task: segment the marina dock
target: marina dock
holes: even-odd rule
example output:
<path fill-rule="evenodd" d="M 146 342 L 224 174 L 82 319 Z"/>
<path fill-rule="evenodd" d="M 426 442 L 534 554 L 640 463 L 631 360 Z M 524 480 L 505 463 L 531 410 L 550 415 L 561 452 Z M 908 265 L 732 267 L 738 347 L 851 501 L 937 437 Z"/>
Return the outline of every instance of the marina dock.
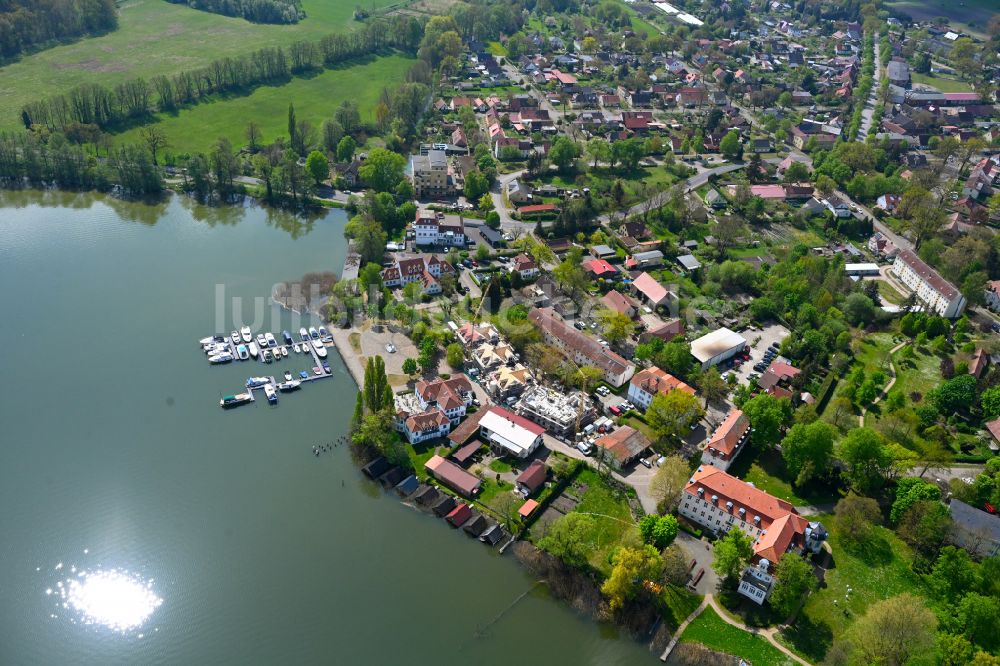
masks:
<path fill-rule="evenodd" d="M 237 344 L 229 337 L 217 336 L 215 343 L 224 347 L 232 357 L 231 363 L 245 363 L 264 366 L 280 365 L 284 362 L 292 363 L 302 359 L 309 359 L 310 367 L 306 370 L 290 371 L 292 380 L 302 385 L 333 376 L 327 359 L 321 358 L 313 342 L 320 342 L 324 350 L 335 347 L 334 338 L 329 334 L 316 338 L 310 338 L 287 344 L 280 343 L 260 349 L 256 357 L 252 356 L 246 359 L 241 359 L 237 350 Z M 262 375 L 268 378 L 269 382 L 244 387 L 230 397 L 246 396 L 243 400 L 228 405 L 220 399 L 220 405 L 226 408 L 231 408 L 244 404 L 256 402 L 254 391 L 265 391 L 265 386 L 272 386 L 276 390 L 281 383 L 274 375 Z M 264 360 L 264 350 L 269 351 L 275 360 L 268 362 Z M 299 345 L 301 351 L 294 352 L 294 345 Z M 288 351 L 288 356 L 281 355 L 283 349 Z"/>

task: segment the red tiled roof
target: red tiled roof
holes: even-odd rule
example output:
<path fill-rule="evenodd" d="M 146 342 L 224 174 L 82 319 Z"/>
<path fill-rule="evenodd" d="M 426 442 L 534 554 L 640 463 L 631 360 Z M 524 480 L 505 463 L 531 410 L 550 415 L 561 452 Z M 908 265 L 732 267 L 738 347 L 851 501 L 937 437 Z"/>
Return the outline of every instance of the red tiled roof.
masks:
<path fill-rule="evenodd" d="M 625 296 L 616 290 L 611 290 L 601 298 L 602 302 L 608 309 L 627 315 L 634 310 L 634 304 Z"/>
<path fill-rule="evenodd" d="M 650 367 L 636 373 L 630 381 L 631 384 L 646 392 L 654 395 L 658 393 L 667 393 L 673 390 L 679 390 L 694 395 L 696 390 L 679 379 L 657 367 Z"/>
<path fill-rule="evenodd" d="M 425 463 L 425 469 L 435 478 L 456 491 L 468 496 L 475 494 L 478 490 L 481 483 L 480 479 L 466 471 L 454 463 L 438 455 L 435 455 Z"/>
<path fill-rule="evenodd" d="M 617 271 L 610 263 L 602 259 L 593 259 L 582 263 L 583 267 L 598 276 L 601 276 L 607 273 L 616 273 Z"/>
<path fill-rule="evenodd" d="M 519 515 L 522 517 L 526 517 L 530 515 L 540 505 L 537 501 L 533 499 L 528 499 L 522 506 L 518 511 Z"/>
<path fill-rule="evenodd" d="M 613 432 L 596 440 L 595 444 L 605 449 L 621 462 L 626 462 L 634 458 L 651 445 L 649 439 L 642 433 L 629 426 L 623 426 Z"/>
<path fill-rule="evenodd" d="M 936 291 L 949 300 L 953 300 L 959 296 L 958 290 L 933 269 L 924 262 L 914 253 L 911 250 L 901 249 L 897 255 L 896 260 L 905 263 Z"/>
<path fill-rule="evenodd" d="M 539 460 L 534 460 L 516 479 L 516 483 L 525 486 L 531 492 L 533 492 L 543 485 L 547 477 L 547 469 L 544 463 Z"/>
<path fill-rule="evenodd" d="M 557 206 L 553 204 L 537 204 L 522 207 L 517 209 L 518 214 L 529 214 L 547 212 L 554 212 L 558 210 Z"/>
<path fill-rule="evenodd" d="M 706 446 L 717 451 L 724 456 L 733 455 L 741 438 L 750 428 L 749 420 L 740 409 L 733 409 L 726 417 L 713 434 Z"/>
<path fill-rule="evenodd" d="M 634 280 L 633 287 L 654 303 L 660 303 L 668 296 L 668 290 L 656 281 L 652 276 L 644 271 L 639 277 Z"/>
<path fill-rule="evenodd" d="M 759 387 L 766 391 L 770 390 L 782 381 L 797 376 L 802 371 L 784 362 L 777 361 L 772 363 L 766 370 L 758 383 Z"/>

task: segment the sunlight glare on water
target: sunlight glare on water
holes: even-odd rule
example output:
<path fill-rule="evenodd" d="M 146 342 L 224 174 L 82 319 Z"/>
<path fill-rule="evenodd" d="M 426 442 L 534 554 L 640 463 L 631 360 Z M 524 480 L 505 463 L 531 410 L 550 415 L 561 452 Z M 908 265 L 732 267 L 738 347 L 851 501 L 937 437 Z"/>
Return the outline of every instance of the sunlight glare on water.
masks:
<path fill-rule="evenodd" d="M 56 587 L 62 608 L 74 612 L 78 621 L 87 625 L 101 626 L 122 633 L 139 628 L 164 601 L 152 588 L 153 580 L 148 580 L 122 569 L 98 569 L 93 571 L 79 570 L 75 576 L 59 582 Z M 45 593 L 51 596 L 54 591 L 49 587 Z"/>

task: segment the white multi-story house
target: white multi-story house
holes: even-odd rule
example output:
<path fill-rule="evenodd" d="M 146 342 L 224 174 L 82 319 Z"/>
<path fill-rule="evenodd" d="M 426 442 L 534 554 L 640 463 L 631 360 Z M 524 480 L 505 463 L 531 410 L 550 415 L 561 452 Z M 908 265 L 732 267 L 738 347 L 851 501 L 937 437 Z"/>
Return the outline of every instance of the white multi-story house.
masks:
<path fill-rule="evenodd" d="M 957 288 L 945 279 L 910 250 L 900 250 L 896 256 L 892 268 L 893 273 L 908 287 L 914 291 L 918 300 L 931 311 L 945 318 L 954 319 L 961 315 L 967 303 L 966 299 Z"/>
<path fill-rule="evenodd" d="M 444 216 L 433 211 L 425 210 L 419 210 L 416 215 L 413 226 L 414 232 L 414 241 L 416 245 L 422 246 L 466 247 L 467 239 L 462 223 L 446 223 Z"/>
<path fill-rule="evenodd" d="M 414 393 L 396 396 L 396 429 L 405 435 L 412 445 L 426 440 L 445 436 L 461 421 L 475 396 L 470 381 L 463 375 L 447 380 L 437 379 L 430 381 L 423 380 L 417 383 Z"/>
<path fill-rule="evenodd" d="M 659 368 L 654 366 L 638 372 L 631 378 L 628 389 L 627 396 L 630 402 L 642 411 L 646 410 L 657 393 L 667 393 L 673 390 L 680 390 L 694 395 L 696 392 L 694 388 Z"/>
<path fill-rule="evenodd" d="M 522 253 L 513 258 L 511 272 L 515 272 L 519 273 L 521 278 L 527 280 L 539 276 L 539 271 L 538 266 L 532 258 L 526 254 Z"/>
<path fill-rule="evenodd" d="M 706 444 L 702 456 L 702 462 L 720 469 L 724 471 L 728 469 L 732 463 L 750 440 L 751 428 L 749 420 L 741 410 L 733 408 L 718 427 Z"/>
<path fill-rule="evenodd" d="M 419 257 L 404 259 L 397 259 L 394 265 L 386 268 L 382 271 L 382 278 L 384 286 L 391 288 L 396 287 L 403 287 L 412 282 L 420 282 L 424 293 L 431 295 L 441 293 L 441 287 L 438 279 L 445 275 L 454 275 L 454 269 L 448 262 L 440 260 L 435 256 L 430 256 L 429 258 Z"/>
<path fill-rule="evenodd" d="M 593 366 L 601 370 L 603 379 L 613 386 L 620 387 L 634 375 L 636 366 L 594 339 L 586 335 L 557 318 L 552 308 L 534 308 L 529 313 L 529 320 L 540 329 L 543 339 L 573 359 L 577 364 Z"/>
<path fill-rule="evenodd" d="M 772 569 L 786 553 L 800 554 L 818 551 L 827 534 L 820 523 L 811 523 L 797 513 L 791 504 L 770 495 L 716 467 L 705 465 L 698 468 L 685 487 L 678 508 L 679 515 L 717 534 L 723 534 L 734 528 L 740 529 L 754 539 L 752 565 L 741 581 L 740 592 L 758 603 L 762 603 L 769 595 L 773 581 Z"/>

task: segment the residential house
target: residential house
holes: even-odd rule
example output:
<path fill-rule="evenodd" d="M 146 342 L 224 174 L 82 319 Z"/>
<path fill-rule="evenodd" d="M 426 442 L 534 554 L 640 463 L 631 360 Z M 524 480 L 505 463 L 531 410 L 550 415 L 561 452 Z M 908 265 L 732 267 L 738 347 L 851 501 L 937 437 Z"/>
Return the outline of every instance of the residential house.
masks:
<path fill-rule="evenodd" d="M 621 386 L 635 374 L 635 365 L 601 344 L 595 339 L 584 334 L 556 317 L 551 308 L 534 308 L 529 313 L 529 320 L 539 328 L 545 341 L 569 356 L 579 365 L 588 365 L 599 368 L 605 381 L 616 387 Z"/>
<path fill-rule="evenodd" d="M 449 176 L 448 162 L 445 150 L 429 150 L 426 155 L 416 155 L 411 157 L 412 177 L 415 193 L 418 198 L 439 198 L 453 194 L 452 182 Z"/>
<path fill-rule="evenodd" d="M 522 279 L 529 280 L 538 276 L 539 272 L 538 267 L 533 258 L 523 252 L 513 258 L 511 272 L 519 274 Z"/>
<path fill-rule="evenodd" d="M 515 480 L 516 491 L 525 498 L 529 497 L 538 491 L 544 484 L 547 478 L 548 473 L 548 469 L 543 461 L 539 460 L 534 460 Z"/>
<path fill-rule="evenodd" d="M 836 194 L 832 194 L 822 201 L 823 203 L 828 210 L 833 213 L 836 218 L 845 218 L 850 217 L 852 213 L 849 205 L 838 196 Z"/>
<path fill-rule="evenodd" d="M 507 182 L 504 186 L 504 193 L 511 204 L 517 205 L 532 200 L 532 190 L 530 186 L 517 179 Z"/>
<path fill-rule="evenodd" d="M 802 372 L 793 366 L 780 356 L 770 364 L 758 381 L 758 387 L 765 392 L 780 397 L 791 397 L 791 392 L 787 389 L 791 381 Z"/>
<path fill-rule="evenodd" d="M 618 274 L 618 270 L 606 260 L 600 259 L 595 259 L 582 262 L 582 267 L 590 273 L 596 278 L 605 278 L 612 277 Z"/>
<path fill-rule="evenodd" d="M 636 373 L 630 380 L 627 397 L 639 410 L 646 411 L 656 394 L 665 394 L 677 389 L 695 396 L 696 390 L 672 375 L 657 367 L 653 366 Z"/>
<path fill-rule="evenodd" d="M 649 448 L 651 442 L 643 433 L 629 426 L 622 426 L 616 430 L 595 440 L 596 454 L 600 456 L 613 468 L 620 471 L 632 464 Z"/>
<path fill-rule="evenodd" d="M 637 312 L 635 303 L 628 297 L 613 289 L 601 298 L 602 304 L 608 309 L 633 319 Z"/>
<path fill-rule="evenodd" d="M 722 534 L 734 528 L 741 529 L 753 539 L 752 563 L 741 580 L 739 592 L 759 604 L 764 602 L 773 588 L 773 569 L 785 553 L 819 552 L 827 533 L 820 523 L 811 523 L 797 513 L 790 503 L 775 497 L 710 465 L 702 465 L 695 472 L 684 489 L 678 510 L 681 516 L 717 534 Z"/>
<path fill-rule="evenodd" d="M 644 301 L 648 303 L 651 308 L 656 308 L 668 303 L 670 292 L 654 278 L 648 273 L 644 272 L 639 276 L 633 280 L 632 287 L 636 293 L 641 296 Z"/>
<path fill-rule="evenodd" d="M 526 389 L 534 383 L 534 378 L 530 370 L 518 362 L 513 365 L 503 365 L 488 374 L 482 384 L 494 399 L 500 401 L 521 395 Z"/>
<path fill-rule="evenodd" d="M 422 246 L 467 247 L 467 238 L 462 222 L 447 222 L 442 214 L 427 209 L 418 211 L 413 225 L 414 233 L 414 241 L 416 245 Z"/>
<path fill-rule="evenodd" d="M 466 350 L 476 347 L 485 342 L 497 343 L 500 339 L 499 333 L 492 323 L 485 322 L 478 324 L 472 322 L 468 322 L 455 329 L 455 333 L 456 337 Z"/>
<path fill-rule="evenodd" d="M 475 348 L 471 354 L 472 359 L 482 372 L 486 372 L 504 365 L 513 364 L 516 360 L 517 355 L 513 347 L 504 341 L 497 344 L 489 343 L 484 343 Z"/>
<path fill-rule="evenodd" d="M 702 456 L 702 462 L 722 470 L 726 471 L 749 441 L 751 434 L 751 428 L 750 421 L 740 409 L 732 409 L 713 433 L 705 445 Z"/>
<path fill-rule="evenodd" d="M 510 454 L 517 458 L 524 459 L 528 457 L 541 445 L 544 428 L 523 417 L 497 406 L 493 406 L 485 411 L 479 421 L 480 433 L 480 439 L 489 445 L 494 452 L 501 454 Z"/>
<path fill-rule="evenodd" d="M 391 288 L 396 287 L 403 287 L 412 282 L 420 282 L 424 294 L 433 295 L 441 293 L 440 278 L 445 275 L 454 275 L 454 269 L 450 264 L 432 255 L 428 257 L 416 257 L 405 259 L 396 259 L 392 266 L 383 269 L 382 278 L 384 286 Z"/>
<path fill-rule="evenodd" d="M 869 240 L 867 246 L 869 251 L 875 255 L 882 258 L 889 258 L 894 256 L 897 251 L 895 244 L 880 232 L 875 232 Z"/>
<path fill-rule="evenodd" d="M 960 316 L 966 306 L 966 299 L 957 288 L 942 277 L 910 250 L 902 250 L 897 253 L 891 270 L 904 284 L 915 292 L 918 299 L 930 310 L 943 317 L 954 319 Z"/>

